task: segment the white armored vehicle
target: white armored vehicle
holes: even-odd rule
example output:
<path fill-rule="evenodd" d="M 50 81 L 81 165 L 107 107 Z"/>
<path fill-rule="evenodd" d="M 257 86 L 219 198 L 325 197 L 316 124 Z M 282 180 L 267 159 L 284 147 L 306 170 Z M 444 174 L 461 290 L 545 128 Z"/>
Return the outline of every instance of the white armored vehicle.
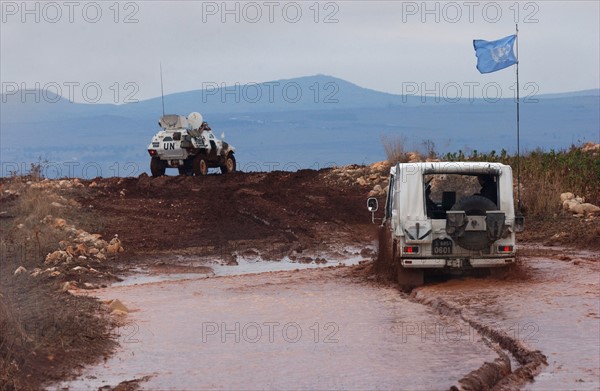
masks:
<path fill-rule="evenodd" d="M 400 163 L 390 169 L 390 180 L 385 208 L 385 212 L 379 235 L 379 253 L 376 266 L 380 271 L 397 280 L 404 289 L 409 289 L 423 284 L 425 271 L 434 270 L 449 272 L 455 270 L 488 270 L 495 274 L 500 274 L 516 261 L 515 232 L 523 231 L 523 216 L 515 214 L 512 170 L 510 166 L 497 163 L 471 162 L 424 162 L 420 163 Z M 367 204 L 369 211 L 374 212 L 378 209 L 377 199 L 369 197 Z"/>
<path fill-rule="evenodd" d="M 208 125 L 199 113 L 195 112 L 187 116 L 173 115 L 164 115 L 159 122 L 161 129 L 153 138 L 148 147 L 148 151 L 151 157 L 151 172 L 153 177 L 164 175 L 166 168 L 177 168 L 180 175 L 191 175 L 202 176 L 207 175 L 209 167 L 220 167 L 222 173 L 228 173 L 236 170 L 236 161 L 234 156 L 235 148 L 224 141 L 217 139 Z"/>

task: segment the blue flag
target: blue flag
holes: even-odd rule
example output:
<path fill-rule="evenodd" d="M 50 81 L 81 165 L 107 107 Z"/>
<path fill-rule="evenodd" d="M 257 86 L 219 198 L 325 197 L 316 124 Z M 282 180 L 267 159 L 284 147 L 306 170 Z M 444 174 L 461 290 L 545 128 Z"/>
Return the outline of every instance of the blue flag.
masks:
<path fill-rule="evenodd" d="M 477 59 L 477 68 L 480 73 L 490 73 L 512 66 L 518 62 L 513 50 L 513 45 L 517 35 L 511 35 L 504 38 L 494 41 L 474 40 L 473 43 Z"/>

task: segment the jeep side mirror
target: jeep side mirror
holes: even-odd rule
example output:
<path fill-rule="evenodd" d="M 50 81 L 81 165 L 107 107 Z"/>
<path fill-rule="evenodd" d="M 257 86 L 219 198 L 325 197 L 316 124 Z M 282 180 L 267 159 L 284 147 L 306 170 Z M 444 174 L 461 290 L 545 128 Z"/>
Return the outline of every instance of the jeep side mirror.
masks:
<path fill-rule="evenodd" d="M 514 221 L 514 231 L 517 233 L 523 232 L 524 230 L 524 216 L 520 213 L 516 215 Z"/>
<path fill-rule="evenodd" d="M 367 208 L 371 214 L 371 221 L 374 225 L 375 223 L 375 211 L 376 213 L 378 208 L 379 210 L 379 202 L 377 202 L 377 198 L 373 197 L 370 197 L 367 201 Z"/>
<path fill-rule="evenodd" d="M 378 209 L 378 201 L 376 198 L 372 197 L 369 197 L 367 201 L 367 207 L 369 212 L 371 212 L 372 216 L 372 223 L 375 223 L 375 219 L 374 215 L 375 213 Z"/>
<path fill-rule="evenodd" d="M 376 198 L 372 197 L 367 199 L 367 207 L 369 212 L 376 212 L 378 209 L 378 201 Z"/>

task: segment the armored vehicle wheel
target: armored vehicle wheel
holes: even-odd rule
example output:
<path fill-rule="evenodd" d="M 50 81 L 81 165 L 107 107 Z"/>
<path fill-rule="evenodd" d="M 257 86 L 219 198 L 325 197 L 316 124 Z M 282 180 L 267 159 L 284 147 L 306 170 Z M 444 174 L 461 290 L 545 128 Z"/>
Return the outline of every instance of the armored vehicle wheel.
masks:
<path fill-rule="evenodd" d="M 191 176 L 194 174 L 193 167 L 193 161 L 190 159 L 188 159 L 184 161 L 184 165 L 178 167 L 179 175 Z"/>
<path fill-rule="evenodd" d="M 485 197 L 477 195 L 461 198 L 450 210 L 464 210 L 467 216 L 485 216 L 487 211 L 498 210 L 497 205 L 489 199 Z M 463 236 L 455 238 L 455 241 L 462 247 L 468 250 L 476 251 L 486 249 L 491 243 L 486 231 L 466 231 Z"/>
<path fill-rule="evenodd" d="M 224 174 L 231 172 L 234 172 L 236 169 L 236 161 L 234 155 L 230 152 L 227 156 L 225 163 L 225 165 L 221 166 L 221 172 Z"/>
<path fill-rule="evenodd" d="M 206 156 L 203 154 L 199 154 L 194 158 L 193 165 L 193 169 L 194 175 L 199 176 L 206 176 L 208 173 L 208 165 L 206 160 Z"/>
<path fill-rule="evenodd" d="M 164 162 L 157 157 L 152 157 L 150 167 L 152 176 L 155 177 L 163 176 L 165 174 L 166 166 L 165 162 Z"/>

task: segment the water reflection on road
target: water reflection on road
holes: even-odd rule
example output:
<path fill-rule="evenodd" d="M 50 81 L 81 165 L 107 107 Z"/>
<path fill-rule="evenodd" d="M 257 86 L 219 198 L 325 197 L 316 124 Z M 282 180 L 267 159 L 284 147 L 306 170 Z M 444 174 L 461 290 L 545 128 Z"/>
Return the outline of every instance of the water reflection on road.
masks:
<path fill-rule="evenodd" d="M 530 256 L 523 259 L 525 274 L 504 280 L 482 279 L 456 279 L 440 284 L 419 288 L 419 295 L 423 297 L 440 297 L 462 308 L 469 317 L 494 327 L 521 341 L 532 349 L 539 349 L 547 356 L 548 366 L 530 383 L 524 387 L 528 390 L 560 390 L 565 389 L 600 390 L 600 259 L 597 254 L 581 252 L 567 252 L 563 249 L 542 249 L 540 256 Z"/>
<path fill-rule="evenodd" d="M 456 329 L 468 330 L 468 326 L 452 318 L 442 318 L 426 307 L 406 300 L 395 288 L 370 285 L 347 276 L 349 268 L 334 268 L 172 281 L 113 287 L 97 291 L 101 299 L 117 298 L 133 309 L 120 333 L 121 349 L 107 361 L 86 370 L 78 380 L 61 385 L 75 389 L 92 389 L 150 375 L 150 380 L 141 387 L 152 389 L 423 389 L 447 389 L 465 374 L 497 356 L 472 329 L 470 337 L 457 334 Z"/>

